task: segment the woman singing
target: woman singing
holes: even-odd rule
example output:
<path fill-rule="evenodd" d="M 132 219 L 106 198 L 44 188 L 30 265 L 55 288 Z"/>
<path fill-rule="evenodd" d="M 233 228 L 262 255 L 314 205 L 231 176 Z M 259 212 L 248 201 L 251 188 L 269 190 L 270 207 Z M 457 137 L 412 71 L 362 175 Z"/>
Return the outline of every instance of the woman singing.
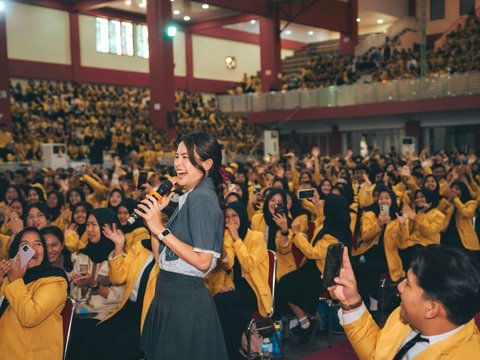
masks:
<path fill-rule="evenodd" d="M 148 360 L 159 359 L 228 359 L 221 328 L 214 302 L 204 285 L 203 278 L 215 267 L 223 246 L 224 223 L 223 214 L 220 205 L 223 197 L 221 184 L 224 177 L 220 172 L 221 160 L 221 147 L 215 139 L 204 133 L 193 133 L 183 137 L 178 145 L 174 165 L 178 178 L 178 184 L 188 191 L 179 198 L 179 206 L 165 227 L 161 224 L 161 210 L 167 206 L 173 194 L 164 198 L 159 202 L 151 196 L 141 202 L 135 212 L 145 220 L 152 234 L 152 249 L 159 248 L 160 256 L 160 266 L 155 295 L 147 315 L 142 333 L 141 346 Z"/>

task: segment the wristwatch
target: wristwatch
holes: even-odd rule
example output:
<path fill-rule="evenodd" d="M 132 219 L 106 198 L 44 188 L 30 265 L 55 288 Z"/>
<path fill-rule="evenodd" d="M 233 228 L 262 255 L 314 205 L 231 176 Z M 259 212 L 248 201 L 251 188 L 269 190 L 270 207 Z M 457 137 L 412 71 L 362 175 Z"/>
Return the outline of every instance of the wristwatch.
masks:
<path fill-rule="evenodd" d="M 169 234 L 170 234 L 170 230 L 167 228 L 162 232 L 157 235 L 157 236 L 160 241 L 163 241 L 165 237 Z"/>

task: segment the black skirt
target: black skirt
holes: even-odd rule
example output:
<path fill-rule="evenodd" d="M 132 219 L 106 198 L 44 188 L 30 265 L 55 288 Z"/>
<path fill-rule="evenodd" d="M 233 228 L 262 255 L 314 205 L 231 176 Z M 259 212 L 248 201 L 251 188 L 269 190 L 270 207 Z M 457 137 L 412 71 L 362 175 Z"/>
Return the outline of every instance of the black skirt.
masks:
<path fill-rule="evenodd" d="M 140 348 L 144 351 L 146 360 L 193 359 L 226 360 L 228 357 L 220 323 L 214 302 L 205 286 L 202 278 L 175 273 L 161 270 L 157 279 L 155 296 L 148 311 L 143 329 Z"/>

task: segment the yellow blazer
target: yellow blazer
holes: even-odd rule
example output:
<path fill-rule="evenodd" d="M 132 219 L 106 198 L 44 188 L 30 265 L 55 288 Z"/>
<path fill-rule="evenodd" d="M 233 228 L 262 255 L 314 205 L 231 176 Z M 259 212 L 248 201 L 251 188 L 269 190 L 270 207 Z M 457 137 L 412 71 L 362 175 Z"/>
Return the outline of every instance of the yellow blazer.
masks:
<path fill-rule="evenodd" d="M 132 249 L 135 244 L 142 240 L 146 239 L 150 239 L 150 234 L 146 228 L 142 226 L 137 228 L 130 232 L 125 234 L 125 239 L 126 239 L 124 251 L 127 253 Z"/>
<path fill-rule="evenodd" d="M 323 273 L 324 271 L 327 249 L 330 244 L 334 244 L 340 242 L 336 238 L 329 234 L 324 235 L 317 243 L 313 246 L 311 242 L 313 241 L 321 229 L 319 226 L 315 231 L 313 236 L 310 242 L 307 238 L 304 233 L 297 233 L 293 238 L 293 243 L 300 249 L 307 259 L 316 260 L 316 264 L 320 272 Z"/>
<path fill-rule="evenodd" d="M 147 249 L 138 241 L 131 249 L 127 255 L 123 254 L 113 258 L 109 259 L 109 277 L 112 285 L 118 285 L 125 284 L 125 290 L 119 304 L 102 320 L 102 322 L 110 318 L 123 308 L 123 307 L 128 300 L 133 287 L 135 284 L 148 257 L 152 252 Z M 140 331 L 142 330 L 145 318 L 148 310 L 155 294 L 156 282 L 157 276 L 159 272 L 159 266 L 157 262 L 153 268 L 149 276 L 143 302 L 141 318 L 141 324 Z"/>
<path fill-rule="evenodd" d="M 402 321 L 400 317 L 400 308 L 397 308 L 389 317 L 384 327 L 380 329 L 367 311 L 356 321 L 347 325 L 343 325 L 345 332 L 357 355 L 360 360 L 392 360 L 394 356 L 412 330 L 410 326 Z M 429 347 L 416 356 L 414 360 L 421 360 L 442 359 L 440 360 L 474 359 L 478 358 L 480 351 L 480 333 L 473 319 L 472 319 L 460 330 L 448 338 Z"/>
<path fill-rule="evenodd" d="M 235 288 L 232 275 L 228 272 L 233 266 L 234 251 L 233 246 L 233 241 L 229 234 L 228 230 L 225 230 L 223 248 L 224 246 L 227 256 L 223 259 L 219 259 L 215 268 L 209 273 L 204 277 L 204 282 L 207 289 L 208 289 L 212 296 L 216 295 L 220 291 L 225 288 L 229 289 L 233 289 Z"/>
<path fill-rule="evenodd" d="M 443 228 L 443 225 L 445 220 L 445 216 L 441 211 L 435 208 L 427 212 L 423 213 L 418 213 L 414 221 L 407 220 L 405 224 L 401 228 L 401 238 L 400 249 L 405 249 L 412 246 L 417 245 L 425 246 L 435 244 L 440 244 L 440 233 Z"/>
<path fill-rule="evenodd" d="M 50 224 L 51 226 L 55 226 L 59 228 L 62 232 L 65 231 L 66 227 L 66 225 L 63 217 L 61 213 L 56 219 L 52 220 Z"/>
<path fill-rule="evenodd" d="M 358 184 L 355 180 L 352 184 L 352 186 L 354 194 L 354 198 L 358 201 L 360 208 L 364 208 L 374 203 L 373 195 L 373 191 L 375 187 L 375 184 L 364 184 L 359 190 L 358 188 Z"/>
<path fill-rule="evenodd" d="M 296 270 L 296 265 L 294 257 L 291 248 L 292 243 L 291 240 L 293 237 L 293 232 L 289 230 L 288 240 L 289 240 L 285 246 L 282 246 L 280 240 L 281 235 L 279 230 L 277 231 L 276 238 L 277 269 L 277 274 L 276 278 L 278 280 L 286 274 Z M 263 213 L 256 213 L 252 218 L 251 225 L 251 229 L 257 231 L 262 232 L 264 237 L 265 244 L 267 243 L 266 236 L 266 231 L 267 225 Z"/>
<path fill-rule="evenodd" d="M 12 238 L 11 236 L 0 234 L 0 260 L 7 259 L 8 259 L 8 253 L 10 245 Z"/>
<path fill-rule="evenodd" d="M 463 204 L 457 196 L 452 203 L 445 199 L 441 201 L 438 208 L 442 211 L 445 216 L 445 219 L 442 231 L 445 231 L 448 227 L 455 209 L 456 209 L 455 223 L 461 240 L 463 245 L 466 249 L 476 251 L 480 250 L 479 240 L 473 225 L 473 217 L 475 216 L 475 212 L 477 208 L 477 200 L 471 200 Z M 480 222 L 480 219 L 476 220 Z"/>
<path fill-rule="evenodd" d="M 67 281 L 61 277 L 50 277 L 42 278 L 25 285 L 23 279 L 18 279 L 10 284 L 5 276 L 1 289 L 0 296 L 5 295 L 10 304 L 0 319 L 0 359 L 17 360 L 38 360 L 63 360 L 63 335 L 61 314 L 67 295 Z"/>
<path fill-rule="evenodd" d="M 85 231 L 81 237 L 80 238 L 77 232 L 73 230 L 70 230 L 65 233 L 65 237 L 64 242 L 65 246 L 71 253 L 75 253 L 84 248 L 87 246 L 88 240 L 87 232 Z"/>
<path fill-rule="evenodd" d="M 248 229 L 245 239 L 241 240 L 233 241 L 230 234 L 226 233 L 224 242 L 232 244 L 233 248 L 233 253 L 227 251 L 227 261 L 226 265 L 229 269 L 233 268 L 235 256 L 241 265 L 242 272 L 245 279 L 255 293 L 257 300 L 258 310 L 260 315 L 266 317 L 271 311 L 273 306 L 270 287 L 268 283 L 269 265 L 267 249 L 263 233 Z"/>

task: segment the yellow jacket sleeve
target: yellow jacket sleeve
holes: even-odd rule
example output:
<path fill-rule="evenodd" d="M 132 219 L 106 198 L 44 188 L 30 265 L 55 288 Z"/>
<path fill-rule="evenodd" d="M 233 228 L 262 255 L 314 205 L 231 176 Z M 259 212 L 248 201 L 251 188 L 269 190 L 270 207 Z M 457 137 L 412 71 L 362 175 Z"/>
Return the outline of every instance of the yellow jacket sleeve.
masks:
<path fill-rule="evenodd" d="M 472 218 L 474 217 L 477 206 L 476 201 L 469 201 L 464 204 L 461 201 L 458 197 L 456 198 L 455 198 L 453 203 L 457 209 L 457 213 L 461 216 L 465 218 Z"/>
<path fill-rule="evenodd" d="M 83 174 L 83 180 L 94 189 L 94 191 L 95 199 L 99 202 L 105 199 L 105 193 L 106 193 L 108 189 L 107 188 L 92 177 L 87 174 Z"/>
<path fill-rule="evenodd" d="M 65 302 L 67 295 L 67 281 L 58 277 L 51 277 L 33 293 L 28 290 L 22 278 L 16 280 L 9 284 L 5 288 L 5 295 L 8 300 L 10 305 L 17 315 L 21 324 L 26 327 L 33 327 L 39 324 L 47 318 L 58 307 Z"/>
<path fill-rule="evenodd" d="M 378 240 L 380 234 L 382 229 L 379 227 L 378 220 L 374 212 L 368 211 L 362 215 L 361 222 L 361 242 L 370 243 Z"/>
<path fill-rule="evenodd" d="M 293 242 L 297 247 L 308 259 L 317 260 L 316 265 L 323 274 L 324 269 L 327 250 L 329 245 L 332 244 L 338 243 L 338 240 L 334 237 L 328 234 L 324 235 L 314 246 L 308 241 L 304 234 L 298 233 L 293 237 Z"/>

